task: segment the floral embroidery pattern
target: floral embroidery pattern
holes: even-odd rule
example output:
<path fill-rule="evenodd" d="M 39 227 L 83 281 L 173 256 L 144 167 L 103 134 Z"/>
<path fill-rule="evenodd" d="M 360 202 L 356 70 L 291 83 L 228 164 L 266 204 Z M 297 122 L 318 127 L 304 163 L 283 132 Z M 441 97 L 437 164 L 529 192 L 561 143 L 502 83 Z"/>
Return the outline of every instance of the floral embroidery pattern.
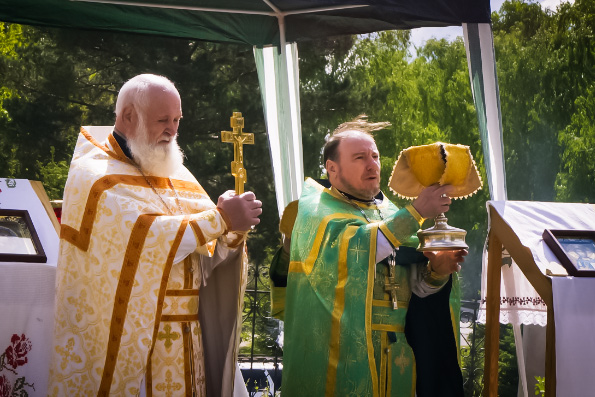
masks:
<path fill-rule="evenodd" d="M 545 301 L 540 297 L 501 297 L 500 302 L 501 305 L 507 304 L 511 306 L 540 305 L 545 305 Z M 486 304 L 487 300 L 486 299 L 482 299 L 482 303 Z"/>
<path fill-rule="evenodd" d="M 27 386 L 35 390 L 34 385 L 27 383 L 25 377 L 17 377 L 13 386 L 10 382 L 9 378 L 1 372 L 6 371 L 18 376 L 17 368 L 25 365 L 28 361 L 27 354 L 32 348 L 32 342 L 23 334 L 20 335 L 14 334 L 11 338 L 10 344 L 0 356 L 0 397 L 28 397 Z"/>

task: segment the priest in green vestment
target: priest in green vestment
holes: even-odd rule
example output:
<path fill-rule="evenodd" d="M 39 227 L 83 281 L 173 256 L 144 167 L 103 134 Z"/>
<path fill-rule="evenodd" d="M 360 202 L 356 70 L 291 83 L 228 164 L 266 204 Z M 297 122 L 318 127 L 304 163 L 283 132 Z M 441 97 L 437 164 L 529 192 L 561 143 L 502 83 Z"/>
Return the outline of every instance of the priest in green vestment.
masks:
<path fill-rule="evenodd" d="M 458 280 L 450 275 L 460 269 L 466 250 L 425 253 L 430 260 L 406 247 L 418 247 L 416 233 L 425 219 L 448 211 L 451 200 L 448 196 L 450 187 L 435 185 L 424 189 L 413 203 L 400 210 L 380 192 L 380 163 L 378 150 L 370 132 L 385 127 L 387 123 L 368 123 L 363 117 L 338 127 L 324 146 L 324 159 L 329 181 L 307 180 L 298 203 L 297 215 L 291 236 L 291 244 L 284 309 L 285 325 L 282 396 L 416 396 L 416 357 L 405 335 L 406 321 L 412 296 L 423 299 L 451 287 L 451 302 L 457 304 Z M 448 303 L 445 310 L 453 314 L 446 337 L 456 344 L 458 307 L 448 309 Z M 459 375 L 453 392 L 445 395 L 461 396 L 462 380 L 456 359 L 453 363 Z M 445 340 L 444 327 L 437 324 L 435 340 Z M 275 263 L 272 269 L 273 283 L 278 286 L 274 273 L 283 267 Z M 284 263 L 282 250 L 275 259 Z M 274 310 L 281 311 L 273 297 Z"/>

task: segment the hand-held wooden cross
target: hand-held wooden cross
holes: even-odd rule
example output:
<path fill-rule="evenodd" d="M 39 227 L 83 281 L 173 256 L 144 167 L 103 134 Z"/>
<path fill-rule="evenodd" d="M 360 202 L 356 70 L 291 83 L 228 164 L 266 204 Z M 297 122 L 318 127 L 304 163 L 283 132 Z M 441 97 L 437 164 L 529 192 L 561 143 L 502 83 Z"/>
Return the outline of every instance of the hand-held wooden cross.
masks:
<path fill-rule="evenodd" d="M 244 185 L 247 180 L 247 175 L 243 163 L 243 144 L 254 144 L 254 134 L 243 132 L 244 122 L 241 112 L 233 112 L 233 114 L 230 118 L 230 124 L 233 130 L 234 131 L 221 131 L 221 138 L 223 143 L 233 143 L 234 147 L 234 161 L 231 162 L 231 172 L 235 179 L 235 190 L 238 195 L 244 193 Z"/>

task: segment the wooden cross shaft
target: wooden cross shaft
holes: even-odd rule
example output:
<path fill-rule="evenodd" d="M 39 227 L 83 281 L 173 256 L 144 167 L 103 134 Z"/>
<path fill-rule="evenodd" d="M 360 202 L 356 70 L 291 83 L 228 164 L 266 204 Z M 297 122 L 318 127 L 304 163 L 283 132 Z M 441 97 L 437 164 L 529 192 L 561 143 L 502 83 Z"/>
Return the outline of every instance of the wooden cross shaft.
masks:
<path fill-rule="evenodd" d="M 247 180 L 247 176 L 243 161 L 243 144 L 254 144 L 254 134 L 243 132 L 244 122 L 241 112 L 233 112 L 233 114 L 230 118 L 230 125 L 233 131 L 221 131 L 221 138 L 223 143 L 233 143 L 234 147 L 234 161 L 231 162 L 231 172 L 235 179 L 235 190 L 238 195 L 244 193 L 244 185 Z"/>

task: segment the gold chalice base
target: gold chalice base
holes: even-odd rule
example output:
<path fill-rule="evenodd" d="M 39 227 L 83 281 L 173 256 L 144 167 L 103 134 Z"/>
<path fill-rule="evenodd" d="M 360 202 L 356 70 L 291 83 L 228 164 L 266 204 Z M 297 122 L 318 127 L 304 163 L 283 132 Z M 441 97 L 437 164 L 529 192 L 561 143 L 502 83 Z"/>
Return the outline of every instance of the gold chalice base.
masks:
<path fill-rule="evenodd" d="M 447 224 L 447 218 L 441 213 L 439 216 L 435 218 L 435 225 L 432 227 L 418 232 L 417 234 L 420 242 L 420 246 L 417 250 L 422 252 L 429 251 L 456 250 L 469 248 L 465 241 L 466 232 L 465 230 L 452 227 Z"/>

